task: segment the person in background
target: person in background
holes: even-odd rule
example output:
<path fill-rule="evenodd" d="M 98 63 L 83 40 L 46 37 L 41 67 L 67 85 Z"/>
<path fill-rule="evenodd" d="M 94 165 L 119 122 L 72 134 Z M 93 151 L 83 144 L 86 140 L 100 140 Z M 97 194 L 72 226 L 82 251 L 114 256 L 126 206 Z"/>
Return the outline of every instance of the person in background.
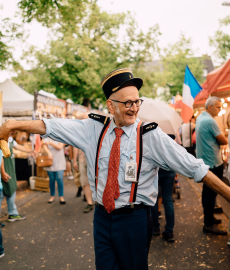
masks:
<path fill-rule="evenodd" d="M 2 239 L 1 227 L 3 226 L 0 226 L 0 257 L 1 259 L 4 255 L 4 249 L 2 243 L 3 242 Z M 1 179 L 0 177 L 0 198 L 2 201 L 4 197 L 3 192 L 3 188 L 2 184 Z M 0 150 L 0 164 L 1 166 L 2 156 L 2 150 Z"/>
<path fill-rule="evenodd" d="M 44 151 L 48 154 L 49 158 L 53 158 L 53 164 L 49 167 L 44 167 L 44 170 L 46 170 L 48 174 L 50 181 L 49 179 L 50 189 L 50 194 L 51 196 L 47 203 L 52 203 L 54 202 L 55 194 L 55 181 L 57 181 L 60 204 L 66 204 L 66 202 L 63 196 L 64 194 L 63 174 L 66 169 L 66 162 L 64 152 L 64 148 L 65 144 L 58 142 L 48 138 L 45 138 L 43 142 L 43 147 Z"/>
<path fill-rule="evenodd" d="M 215 116 L 217 116 L 221 109 L 222 104 L 220 98 L 216 97 L 211 97 L 207 99 L 205 105 L 206 111 L 203 112 L 198 116 L 196 124 L 196 152 L 197 158 L 203 159 L 204 163 L 210 166 L 210 171 L 212 171 L 215 175 L 221 179 L 223 178 L 223 161 L 221 155 L 221 150 L 220 145 L 226 145 L 228 142 L 224 135 L 222 133 L 217 123 L 214 119 Z M 203 232 L 221 235 L 226 235 L 227 231 L 223 230 L 218 224 L 220 224 L 221 220 L 215 218 L 214 215 L 215 200 L 217 195 L 218 194 L 207 186 L 208 185 L 203 184 L 202 199 L 202 203 L 204 214 L 204 223 Z"/>
<path fill-rule="evenodd" d="M 195 154 L 192 142 L 192 134 L 196 126 L 195 122 L 197 121 L 193 115 L 189 123 L 183 123 L 179 130 L 179 134 L 180 134 L 182 139 L 182 143 L 183 147 L 187 150 L 187 152 L 195 156 Z"/>
<path fill-rule="evenodd" d="M 70 181 L 71 180 L 74 179 L 72 172 L 71 162 L 70 155 L 70 146 L 68 145 L 65 146 L 65 150 L 64 153 L 65 151 L 66 166 L 66 175 Z"/>
<path fill-rule="evenodd" d="M 23 152 L 25 152 L 31 155 L 34 155 L 35 153 L 29 149 L 24 146 L 17 144 L 17 143 L 13 138 L 14 132 L 11 132 L 10 136 L 8 140 L 8 146 L 11 152 L 11 156 L 8 158 L 2 158 L 1 169 L 1 176 L 3 188 L 3 191 L 7 201 L 8 210 L 8 214 L 9 216 L 7 221 L 12 222 L 26 219 L 26 216 L 20 215 L 18 212 L 17 207 L 15 203 L 17 184 L 16 172 L 15 165 L 15 160 L 13 152 L 13 148 Z M 0 197 L 0 208 L 1 210 L 1 205 L 4 197 Z"/>
<path fill-rule="evenodd" d="M 92 194 L 92 190 L 91 192 L 90 186 L 87 175 L 87 165 L 85 157 L 84 152 L 79 149 L 75 147 L 74 148 L 73 153 L 73 157 L 74 161 L 73 166 L 77 171 L 78 167 L 77 162 L 77 158 L 78 156 L 79 163 L 80 181 L 81 185 L 83 189 L 84 193 L 87 203 L 87 205 L 83 212 L 85 213 L 89 213 L 92 209 L 93 211 Z"/>
<path fill-rule="evenodd" d="M 158 179 L 159 177 L 158 183 L 161 190 L 162 201 L 164 206 L 165 212 L 166 223 L 164 232 L 162 233 L 163 239 L 169 242 L 174 242 L 174 235 L 173 233 L 175 220 L 174 215 L 174 208 L 172 195 L 174 183 L 175 176 L 175 172 L 171 170 L 165 170 L 161 168 L 160 167 L 158 174 Z M 156 203 L 152 208 L 151 206 L 151 212 L 153 223 L 153 235 L 157 236 L 160 235 L 160 225 L 158 219 L 159 218 L 158 199 Z M 175 139 L 175 135 L 168 135 L 173 139 Z"/>

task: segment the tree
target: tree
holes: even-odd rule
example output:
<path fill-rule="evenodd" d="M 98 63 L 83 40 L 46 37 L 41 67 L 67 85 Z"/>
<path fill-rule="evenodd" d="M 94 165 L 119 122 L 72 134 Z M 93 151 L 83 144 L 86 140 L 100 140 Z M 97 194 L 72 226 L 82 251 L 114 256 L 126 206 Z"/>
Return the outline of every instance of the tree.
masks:
<path fill-rule="evenodd" d="M 194 53 L 191 47 L 191 38 L 187 39 L 182 33 L 180 37 L 176 43 L 171 45 L 162 52 L 160 63 L 162 66 L 162 72 L 160 71 L 156 72 L 156 80 L 159 86 L 166 87 L 170 91 L 165 91 L 162 95 L 163 99 L 168 100 L 173 96 L 174 96 L 178 93 L 182 96 L 182 92 L 185 72 L 186 65 L 188 65 L 193 74 L 198 81 L 198 82 L 202 83 L 204 79 L 202 77 L 203 71 L 203 67 L 202 58 L 198 58 L 194 57 Z"/>
<path fill-rule="evenodd" d="M 25 21 L 29 22 L 33 19 L 36 19 L 49 28 L 51 32 L 51 39 L 48 44 L 48 48 L 40 52 L 34 48 L 24 54 L 24 58 L 31 59 L 34 64 L 30 71 L 21 70 L 21 72 L 15 80 L 28 91 L 32 92 L 36 89 L 42 89 L 53 92 L 60 98 L 70 98 L 74 101 L 81 104 L 84 98 L 91 100 L 92 105 L 97 100 L 105 101 L 100 84 L 101 79 L 109 72 L 120 67 L 131 67 L 135 76 L 143 76 L 145 84 L 143 88 L 143 93 L 148 96 L 154 96 L 153 85 L 154 78 L 145 72 L 143 66 L 146 61 L 151 61 L 153 55 L 158 49 L 158 36 L 160 35 L 158 24 L 151 28 L 146 34 L 137 30 L 137 25 L 130 13 L 110 14 L 100 10 L 96 1 L 75 1 L 71 0 L 61 1 L 33 1 L 30 6 L 30 1 L 24 0 L 19 3 Z M 125 34 L 123 38 L 119 36 L 121 28 Z"/>
<path fill-rule="evenodd" d="M 211 38 L 211 36 L 209 39 L 210 45 L 215 47 L 216 49 L 215 54 L 216 52 L 217 57 L 220 58 L 221 61 L 224 62 L 229 59 L 230 47 L 230 35 L 228 34 L 229 32 L 230 20 L 230 16 L 228 16 L 223 19 L 219 21 L 219 31 L 218 29 L 215 33 L 215 36 Z M 225 32 L 224 30 L 229 30 Z"/>
<path fill-rule="evenodd" d="M 17 69 L 19 65 L 14 59 L 12 52 L 12 42 L 17 39 L 22 39 L 23 36 L 21 26 L 18 24 L 14 23 L 8 18 L 2 18 L 0 15 L 0 70 L 3 70 L 9 67 L 14 66 L 15 69 Z M 1 6 L 0 9 L 1 11 Z"/>

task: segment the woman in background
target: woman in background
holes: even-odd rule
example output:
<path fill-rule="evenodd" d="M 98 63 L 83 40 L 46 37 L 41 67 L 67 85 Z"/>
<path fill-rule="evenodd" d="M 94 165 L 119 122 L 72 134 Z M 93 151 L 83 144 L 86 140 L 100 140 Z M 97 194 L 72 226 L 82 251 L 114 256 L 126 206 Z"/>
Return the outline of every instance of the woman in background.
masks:
<path fill-rule="evenodd" d="M 50 194 L 51 196 L 48 202 L 49 203 L 53 203 L 55 195 L 55 179 L 57 182 L 58 186 L 58 190 L 60 202 L 60 204 L 66 204 L 64 197 L 63 198 L 64 192 L 63 176 L 65 169 L 66 171 L 66 163 L 64 151 L 64 147 L 65 145 L 63 143 L 57 142 L 49 138 L 45 138 L 43 142 L 43 147 L 44 151 L 48 154 L 49 158 L 53 158 L 53 164 L 49 167 L 44 167 L 44 170 L 46 170 L 48 174 L 50 180 L 49 185 L 50 183 Z"/>

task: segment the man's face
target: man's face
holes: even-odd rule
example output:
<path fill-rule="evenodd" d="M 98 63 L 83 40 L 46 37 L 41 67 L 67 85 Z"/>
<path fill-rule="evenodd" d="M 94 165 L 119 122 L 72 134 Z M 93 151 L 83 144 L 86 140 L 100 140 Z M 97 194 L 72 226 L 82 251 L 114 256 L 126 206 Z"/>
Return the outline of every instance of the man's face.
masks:
<path fill-rule="evenodd" d="M 222 103 L 218 101 L 216 101 L 214 105 L 209 105 L 208 108 L 209 110 L 208 111 L 213 117 L 217 116 L 221 109 L 222 105 Z"/>
<path fill-rule="evenodd" d="M 135 101 L 139 99 L 139 93 L 136 87 L 132 86 L 129 86 L 122 89 L 111 95 L 107 103 L 109 110 L 114 116 L 115 122 L 118 127 L 127 126 L 129 126 L 135 123 L 140 106 L 138 108 L 134 102 L 132 108 L 126 108 L 125 104 L 112 101 L 110 100 L 113 99 L 121 102 L 125 102 L 129 100 L 131 101 Z"/>

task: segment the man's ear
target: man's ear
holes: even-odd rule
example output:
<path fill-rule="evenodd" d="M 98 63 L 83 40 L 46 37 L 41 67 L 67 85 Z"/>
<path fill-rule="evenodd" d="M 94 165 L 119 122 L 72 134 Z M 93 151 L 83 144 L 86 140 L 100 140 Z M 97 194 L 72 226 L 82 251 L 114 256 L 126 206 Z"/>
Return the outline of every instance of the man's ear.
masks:
<path fill-rule="evenodd" d="M 115 113 L 115 109 L 111 100 L 107 100 L 106 103 L 108 109 L 111 114 L 114 115 Z"/>

